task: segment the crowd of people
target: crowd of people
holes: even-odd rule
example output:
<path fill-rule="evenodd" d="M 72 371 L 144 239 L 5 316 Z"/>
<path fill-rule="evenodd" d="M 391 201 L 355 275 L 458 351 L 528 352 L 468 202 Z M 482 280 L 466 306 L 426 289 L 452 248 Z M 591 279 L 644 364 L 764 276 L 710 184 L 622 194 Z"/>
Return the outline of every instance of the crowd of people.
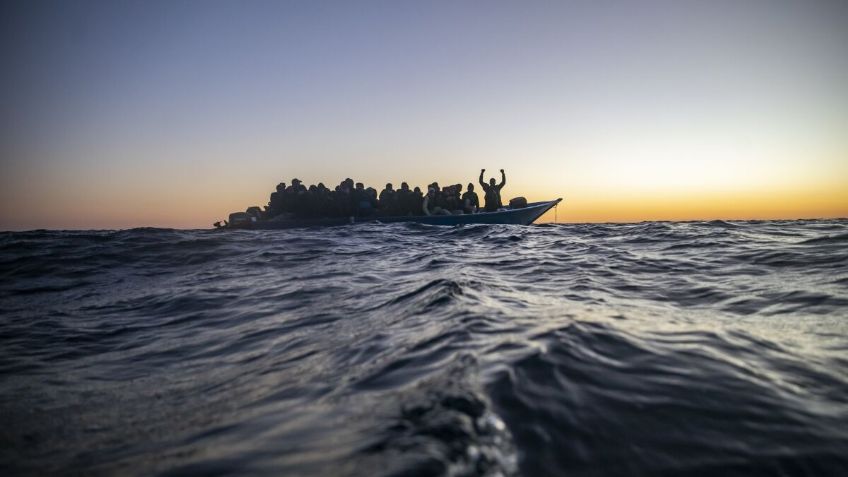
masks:
<path fill-rule="evenodd" d="M 484 192 L 484 205 L 482 209 L 473 183 L 469 183 L 464 193 L 461 184 L 440 187 L 437 182 L 430 183 L 425 194 L 419 187 L 412 188 L 404 181 L 397 190 L 389 182 L 379 194 L 377 190 L 348 178 L 331 190 L 322 183 L 305 187 L 299 179 L 292 179 L 291 184 L 280 183 L 271 195 L 270 200 L 264 211 L 258 211 L 265 220 L 280 217 L 315 218 L 319 217 L 441 215 L 476 213 L 481 210 L 495 211 L 503 207 L 500 192 L 506 183 L 504 171 L 501 169 L 501 181 L 498 185 L 493 177 L 488 184 L 483 181 L 484 169 L 480 173 L 479 182 Z"/>

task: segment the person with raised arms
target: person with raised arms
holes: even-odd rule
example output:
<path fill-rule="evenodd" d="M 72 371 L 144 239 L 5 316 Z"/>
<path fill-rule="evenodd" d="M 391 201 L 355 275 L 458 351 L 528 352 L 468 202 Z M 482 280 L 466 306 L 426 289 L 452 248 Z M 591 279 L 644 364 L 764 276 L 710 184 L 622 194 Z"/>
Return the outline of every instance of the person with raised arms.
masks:
<path fill-rule="evenodd" d="M 491 178 L 488 185 L 484 181 L 484 177 L 485 169 L 482 169 L 479 177 L 479 183 L 482 187 L 485 193 L 485 212 L 495 212 L 503 206 L 500 192 L 506 182 L 504 170 L 500 170 L 502 177 L 501 184 L 496 184 L 495 178 Z"/>

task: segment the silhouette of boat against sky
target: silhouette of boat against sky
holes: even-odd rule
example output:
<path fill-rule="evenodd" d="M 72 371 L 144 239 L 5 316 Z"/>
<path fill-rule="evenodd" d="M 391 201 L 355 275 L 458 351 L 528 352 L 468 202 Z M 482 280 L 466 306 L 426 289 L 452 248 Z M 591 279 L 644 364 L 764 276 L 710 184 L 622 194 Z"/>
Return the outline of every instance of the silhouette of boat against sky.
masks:
<path fill-rule="evenodd" d="M 249 216 L 241 220 L 231 221 L 226 228 L 235 229 L 258 229 L 262 230 L 295 228 L 300 227 L 319 227 L 349 225 L 355 223 L 396 223 L 405 222 L 448 226 L 478 224 L 497 224 L 530 225 L 552 208 L 558 205 L 563 199 L 558 198 L 551 201 L 528 203 L 526 207 L 516 208 L 504 208 L 494 212 L 481 212 L 472 214 L 416 216 L 362 217 L 303 218 L 277 218 L 266 220 L 250 220 Z"/>

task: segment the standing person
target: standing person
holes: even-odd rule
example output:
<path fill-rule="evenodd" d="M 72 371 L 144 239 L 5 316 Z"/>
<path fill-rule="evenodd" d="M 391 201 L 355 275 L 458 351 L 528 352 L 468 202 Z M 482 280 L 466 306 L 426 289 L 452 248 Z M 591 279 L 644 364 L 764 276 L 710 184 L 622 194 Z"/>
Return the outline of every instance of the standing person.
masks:
<path fill-rule="evenodd" d="M 482 169 L 479 178 L 479 183 L 482 187 L 485 193 L 485 211 L 490 212 L 496 211 L 503 206 L 502 205 L 500 192 L 506 183 L 505 174 L 503 169 L 500 170 L 502 177 L 501 184 L 496 184 L 495 178 L 491 178 L 488 185 L 483 181 L 485 169 Z"/>
<path fill-rule="evenodd" d="M 469 183 L 467 187 L 467 191 L 462 196 L 463 211 L 466 213 L 472 214 L 477 212 L 479 208 L 479 199 L 477 195 L 474 191 L 474 187 L 473 183 Z"/>

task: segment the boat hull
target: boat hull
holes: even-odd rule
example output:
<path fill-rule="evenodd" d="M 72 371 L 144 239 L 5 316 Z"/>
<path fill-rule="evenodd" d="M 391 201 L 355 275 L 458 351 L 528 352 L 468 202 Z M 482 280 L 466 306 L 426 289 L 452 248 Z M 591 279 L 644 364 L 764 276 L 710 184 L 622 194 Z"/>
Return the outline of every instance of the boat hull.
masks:
<path fill-rule="evenodd" d="M 526 207 L 517 209 L 507 209 L 494 212 L 484 212 L 473 214 L 449 215 L 414 216 L 372 217 L 358 217 L 276 220 L 259 221 L 228 228 L 265 230 L 274 229 L 283 229 L 305 227 L 319 227 L 348 225 L 358 223 L 416 223 L 434 225 L 450 226 L 476 224 L 502 224 L 525 225 L 531 224 L 549 210 L 558 204 L 563 199 L 558 199 L 551 201 L 529 203 Z"/>

